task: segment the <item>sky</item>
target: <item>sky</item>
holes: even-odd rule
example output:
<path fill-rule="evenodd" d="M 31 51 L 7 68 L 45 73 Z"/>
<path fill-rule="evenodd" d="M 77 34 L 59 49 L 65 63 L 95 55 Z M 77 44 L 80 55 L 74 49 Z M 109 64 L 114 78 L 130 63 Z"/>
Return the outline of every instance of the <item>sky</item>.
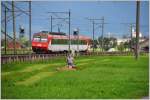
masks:
<path fill-rule="evenodd" d="M 35 33 L 42 31 L 40 30 L 50 31 L 50 16 L 52 16 L 56 18 L 58 16 L 62 18 L 68 18 L 68 14 L 59 14 L 55 15 L 47 12 L 68 12 L 70 8 L 71 14 L 71 33 L 72 35 L 74 29 L 79 28 L 80 34 L 87 36 L 92 37 L 92 23 L 89 19 L 88 21 L 87 18 L 100 18 L 100 19 L 104 16 L 105 21 L 103 22 L 108 23 L 104 25 L 104 36 L 108 36 L 108 32 L 111 36 L 117 37 L 121 37 L 125 35 L 130 36 L 130 28 L 128 24 L 121 24 L 124 23 L 135 23 L 136 21 L 136 2 L 134 1 L 33 1 L 32 4 L 32 35 Z M 142 1 L 140 5 L 140 25 L 141 23 L 140 31 L 144 36 L 148 36 L 149 34 L 149 2 L 147 1 Z M 25 29 L 25 36 L 28 37 L 29 32 L 29 20 L 27 15 L 23 14 L 21 16 L 17 17 L 16 18 L 16 32 L 18 36 L 19 32 L 19 25 L 22 25 Z M 57 24 L 60 23 L 62 24 L 62 27 L 60 27 L 60 30 L 68 34 L 68 24 L 65 22 L 69 20 L 63 21 L 64 20 L 56 19 L 58 20 L 53 20 L 53 31 L 58 31 L 58 27 Z M 15 2 L 15 5 L 21 9 L 26 10 L 28 10 L 28 3 L 24 2 Z M 102 30 L 99 26 L 95 26 L 95 36 L 96 38 L 102 35 Z M 13 20 L 9 21 L 7 25 L 7 29 L 8 33 L 12 36 L 12 21 Z M 4 16 L 4 14 L 2 11 L 1 20 L 3 20 Z M 96 23 L 101 23 L 102 21 L 97 19 Z M 12 7 L 5 2 L 3 2 L 7 4 L 7 6 L 11 8 Z M 12 15 L 10 14 L 12 13 L 8 12 L 8 16 Z M 20 13 L 21 12 L 15 12 L 16 15 Z"/>

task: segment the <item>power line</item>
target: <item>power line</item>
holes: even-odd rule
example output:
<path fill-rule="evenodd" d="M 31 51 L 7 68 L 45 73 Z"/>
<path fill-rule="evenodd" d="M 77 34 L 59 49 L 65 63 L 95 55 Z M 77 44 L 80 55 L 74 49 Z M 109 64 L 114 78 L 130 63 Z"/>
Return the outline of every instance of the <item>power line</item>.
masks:
<path fill-rule="evenodd" d="M 70 32 L 71 32 L 70 25 L 71 27 L 71 22 L 70 17 L 71 19 L 71 14 L 70 10 L 67 12 L 48 12 L 46 13 L 50 13 L 56 16 L 56 18 L 52 17 L 51 16 L 51 21 L 54 19 L 61 19 L 65 21 L 68 25 L 69 35 L 69 44 L 68 42 L 69 49 L 68 47 L 69 54 L 71 50 L 70 44 L 71 45 Z M 56 14 L 67 14 L 69 16 L 67 17 L 60 17 Z M 51 28 L 52 28 L 52 24 L 51 23 Z M 66 20 L 67 18 L 68 22 Z M 58 28 L 58 30 L 59 30 L 59 29 Z M 51 29 L 51 30 L 52 30 L 52 29 Z"/>
<path fill-rule="evenodd" d="M 133 35 L 132 30 L 135 25 L 135 23 L 120 23 L 122 24 L 131 26 L 130 27 L 130 51 L 132 52 L 133 41 L 132 40 L 133 38 L 132 33 Z"/>
<path fill-rule="evenodd" d="M 103 35 L 104 29 L 103 31 L 104 27 L 104 17 L 100 18 L 102 19 L 94 18 L 85 18 L 88 20 L 92 21 L 93 27 L 93 51 L 94 53 L 95 40 L 94 41 L 95 35 L 95 24 L 101 24 L 99 23 L 94 22 L 100 20 L 102 21 L 102 27 L 101 25 L 102 29 L 102 42 L 103 40 Z M 103 48 L 103 41 L 101 45 L 102 47 Z M 103 51 L 103 49 L 101 50 Z"/>
<path fill-rule="evenodd" d="M 6 8 L 7 7 L 7 11 L 5 9 L 5 15 L 6 13 L 6 12 L 10 12 L 13 14 L 10 16 L 5 16 L 5 19 L 0 22 L 6 21 L 5 22 L 5 29 L 6 27 L 6 23 L 10 21 L 11 20 L 12 20 L 13 28 L 13 42 L 14 54 L 16 54 L 16 17 L 21 16 L 19 15 L 25 14 L 29 16 L 29 46 L 31 46 L 31 1 L 27 2 L 29 3 L 29 11 L 25 11 L 16 6 L 16 5 L 15 1 L 11 1 L 13 2 L 7 2 L 4 4 L 2 5 Z M 12 7 L 10 8 L 6 6 L 10 5 Z M 6 45 L 6 38 L 5 37 L 5 45 Z M 15 13 L 17 12 L 21 12 L 19 14 Z M 6 33 L 5 35 L 5 36 L 6 37 Z M 6 28 L 5 31 L 6 32 Z"/>

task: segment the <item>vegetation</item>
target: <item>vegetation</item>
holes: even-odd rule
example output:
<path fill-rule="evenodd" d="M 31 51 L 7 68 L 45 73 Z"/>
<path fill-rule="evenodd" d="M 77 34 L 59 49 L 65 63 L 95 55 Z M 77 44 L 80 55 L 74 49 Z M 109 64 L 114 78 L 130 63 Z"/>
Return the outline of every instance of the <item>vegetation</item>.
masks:
<path fill-rule="evenodd" d="M 14 98 L 36 98 L 34 99 L 41 98 L 79 98 L 142 98 L 148 95 L 149 77 L 148 79 L 148 56 L 141 56 L 137 62 L 134 57 L 128 56 L 117 56 L 119 57 L 113 56 L 83 56 L 79 58 L 75 58 L 75 63 L 79 69 L 76 71 L 57 71 L 56 69 L 59 67 L 63 67 L 66 65 L 65 58 L 60 58 L 54 59 L 49 61 L 32 63 L 33 64 L 27 63 L 20 63 L 8 64 L 2 65 L 1 81 L 2 83 L 2 95 L 1 93 L 3 99 Z"/>
<path fill-rule="evenodd" d="M 94 48 L 98 48 L 98 46 L 99 44 L 101 48 L 103 48 L 105 50 L 106 51 L 110 49 L 111 48 L 115 48 L 117 45 L 117 39 L 113 37 L 107 38 L 108 37 L 101 38 L 103 37 L 99 37 L 98 40 L 94 40 Z M 102 42 L 103 43 L 103 47 L 102 46 Z"/>
<path fill-rule="evenodd" d="M 96 50 L 99 46 L 100 49 L 103 48 L 106 52 L 107 51 L 112 48 L 113 48 L 117 51 L 129 51 L 129 50 L 131 47 L 131 41 L 129 41 L 123 42 L 118 45 L 117 44 L 117 38 L 113 37 L 107 38 L 109 37 L 103 37 L 105 38 L 99 37 L 98 40 L 94 40 L 94 47 Z M 134 46 L 136 41 L 134 37 L 132 40 L 132 49 L 133 47 Z M 103 47 L 102 47 L 102 43 L 103 43 Z"/>
<path fill-rule="evenodd" d="M 25 37 L 21 37 L 20 40 L 21 44 L 25 45 L 24 46 L 23 48 L 27 47 L 29 43 L 28 39 Z"/>
<path fill-rule="evenodd" d="M 121 44 L 117 46 L 117 49 L 120 51 L 124 51 L 124 44 L 123 43 L 119 43 Z"/>

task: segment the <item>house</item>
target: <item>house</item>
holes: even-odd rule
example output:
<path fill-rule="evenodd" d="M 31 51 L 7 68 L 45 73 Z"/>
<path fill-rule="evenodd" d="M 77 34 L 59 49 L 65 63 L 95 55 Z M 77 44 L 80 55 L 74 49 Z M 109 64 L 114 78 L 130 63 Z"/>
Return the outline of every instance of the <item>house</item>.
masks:
<path fill-rule="evenodd" d="M 12 49 L 14 48 L 14 42 L 12 41 L 7 41 L 8 43 L 7 44 L 7 48 Z M 17 49 L 21 48 L 21 44 L 17 41 L 16 42 L 16 47 Z"/>
<path fill-rule="evenodd" d="M 129 42 L 130 40 L 130 38 L 118 38 L 117 41 L 117 45 L 120 45 L 122 43 Z"/>

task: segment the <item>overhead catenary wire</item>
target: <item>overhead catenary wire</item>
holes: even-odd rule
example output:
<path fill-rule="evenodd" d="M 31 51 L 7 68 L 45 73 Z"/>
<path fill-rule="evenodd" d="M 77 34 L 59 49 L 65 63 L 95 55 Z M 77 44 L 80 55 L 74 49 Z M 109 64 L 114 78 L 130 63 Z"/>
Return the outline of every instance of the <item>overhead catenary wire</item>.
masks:
<path fill-rule="evenodd" d="M 46 13 L 50 13 L 56 16 L 56 20 L 57 18 L 60 19 L 61 19 L 65 21 L 68 25 L 69 30 L 68 28 L 69 34 L 69 41 L 68 45 L 69 47 L 68 48 L 69 54 L 71 50 L 70 44 L 71 46 L 71 41 L 70 36 L 71 32 L 70 34 L 71 30 L 70 27 L 71 29 L 71 17 L 70 19 L 71 15 L 70 8 L 68 12 L 48 12 Z M 67 19 L 66 17 L 61 17 L 56 14 L 67 14 L 68 15 Z M 65 20 L 68 19 L 68 22 Z M 52 18 L 51 17 L 51 19 L 52 19 Z M 52 26 L 51 25 L 51 27 L 52 27 Z"/>
<path fill-rule="evenodd" d="M 17 1 L 13 1 L 9 2 L 10 1 L 5 1 L 5 4 L 3 1 L 2 6 L 7 7 L 7 12 L 8 14 L 9 11 L 11 15 L 10 16 L 7 14 L 8 16 L 4 16 L 6 17 L 1 21 L 2 24 L 5 20 L 5 23 L 7 23 L 12 20 L 12 25 L 13 23 L 12 27 L 13 25 L 13 42 L 14 54 L 16 54 L 16 47 L 17 49 L 16 44 L 16 39 L 17 41 L 16 34 L 16 18 L 22 15 L 23 14 L 30 16 L 29 17 L 29 46 L 31 46 L 31 19 L 30 21 L 31 17 L 30 19 L 31 12 L 30 14 L 31 10 L 30 8 L 31 8 L 30 6 L 28 11 L 23 10 L 20 8 L 16 6 Z M 27 2 L 29 3 L 29 7 L 31 2 L 31 1 Z M 8 6 L 9 5 L 11 6 Z M 6 34 L 5 35 L 6 37 Z"/>

